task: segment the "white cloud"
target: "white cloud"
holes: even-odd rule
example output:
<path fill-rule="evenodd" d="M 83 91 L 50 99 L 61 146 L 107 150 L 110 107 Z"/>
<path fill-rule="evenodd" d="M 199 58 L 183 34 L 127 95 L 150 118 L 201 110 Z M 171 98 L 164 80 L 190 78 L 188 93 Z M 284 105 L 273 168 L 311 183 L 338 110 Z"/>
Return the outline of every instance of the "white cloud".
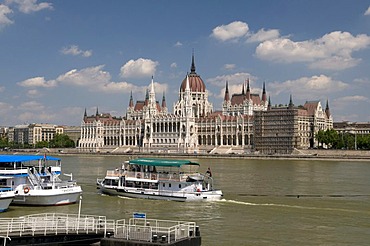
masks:
<path fill-rule="evenodd" d="M 35 77 L 22 81 L 23 82 L 18 82 L 17 84 L 23 87 L 46 87 L 44 88 L 54 87 L 57 85 L 55 80 L 46 81 L 44 77 Z"/>
<path fill-rule="evenodd" d="M 249 38 L 248 37 L 247 42 L 261 42 L 269 40 L 276 39 L 280 37 L 280 33 L 278 29 L 274 29 L 268 30 L 260 29 L 257 33 L 253 34 L 251 34 Z"/>
<path fill-rule="evenodd" d="M 352 52 L 370 47 L 370 37 L 365 34 L 361 34 L 354 36 L 347 32 L 336 31 L 325 35 L 319 39 L 297 42 L 291 40 L 286 38 L 282 38 L 265 41 L 256 47 L 256 54 L 259 59 L 288 63 L 299 62 L 308 62 L 311 68 L 316 68 L 336 70 L 340 70 L 352 67 L 358 64 L 361 61 L 352 57 Z"/>
<path fill-rule="evenodd" d="M 245 82 L 245 80 L 249 78 L 251 80 L 255 78 L 248 73 L 234 73 L 236 74 L 224 75 L 218 76 L 214 78 L 207 79 L 206 81 L 214 86 L 223 87 L 225 86 L 226 81 L 228 81 L 229 85 L 230 86 L 234 84 L 236 84 L 240 85 Z"/>
<path fill-rule="evenodd" d="M 30 90 L 27 92 L 28 97 L 33 98 L 38 98 L 42 95 L 41 94 L 38 90 L 34 89 Z"/>
<path fill-rule="evenodd" d="M 18 117 L 18 121 L 22 122 L 33 123 L 46 123 L 55 122 L 55 120 L 57 116 L 57 114 L 49 112 L 47 112 L 41 111 L 43 112 L 39 112 L 36 114 L 33 112 L 26 112 L 20 113 Z"/>
<path fill-rule="evenodd" d="M 12 13 L 13 12 L 8 6 L 1 4 L 0 5 L 0 27 L 3 26 L 8 25 L 13 23 L 13 21 L 8 18 L 7 15 Z"/>
<path fill-rule="evenodd" d="M 90 57 L 92 55 L 92 51 L 90 50 L 82 51 L 84 50 L 78 49 L 80 48 L 76 45 L 71 45 L 68 47 L 64 47 L 61 51 L 62 54 L 69 55 L 77 56 L 80 55 L 84 57 Z"/>
<path fill-rule="evenodd" d="M 143 87 L 137 86 L 131 83 L 125 82 L 110 82 L 106 84 L 105 84 L 98 88 L 102 89 L 100 90 L 109 93 L 120 93 L 124 92 L 128 93 L 132 91 L 133 92 L 141 92 L 145 90 L 146 88 L 147 87 Z"/>
<path fill-rule="evenodd" d="M 173 62 L 174 63 L 171 63 L 170 67 L 173 68 L 177 68 L 177 63 Z"/>
<path fill-rule="evenodd" d="M 41 104 L 41 103 L 34 101 L 28 101 L 30 102 L 21 103 L 23 104 L 19 105 L 19 109 L 26 111 L 41 111 L 45 109 L 44 105 Z"/>
<path fill-rule="evenodd" d="M 135 78 L 149 77 L 155 74 L 156 71 L 156 67 L 160 64 L 157 62 L 149 59 L 140 58 L 136 60 L 131 60 L 129 61 L 121 67 L 121 69 L 120 73 L 121 77 L 137 77 Z"/>
<path fill-rule="evenodd" d="M 175 47 L 179 47 L 183 45 L 180 41 L 177 41 L 174 45 Z"/>
<path fill-rule="evenodd" d="M 333 93 L 337 91 L 341 91 L 348 88 L 348 84 L 341 81 L 334 80 L 330 77 L 323 75 L 318 75 L 320 76 L 304 77 L 294 80 L 288 80 L 282 83 L 275 82 L 269 83 L 268 87 L 272 94 L 278 95 L 284 92 L 291 93 L 295 98 L 304 99 L 308 100 L 307 96 L 312 97 L 320 98 L 324 98 L 328 95 Z"/>
<path fill-rule="evenodd" d="M 40 3 L 37 3 L 37 0 L 7 0 L 4 2 L 8 5 L 13 4 L 13 3 L 18 5 L 18 8 L 20 12 L 27 14 L 34 12 L 35 12 L 46 9 L 52 10 L 53 8 L 51 3 L 44 2 Z"/>
<path fill-rule="evenodd" d="M 231 70 L 235 69 L 236 65 L 234 64 L 226 64 L 222 67 L 226 70 Z"/>
<path fill-rule="evenodd" d="M 365 15 L 370 15 L 370 5 L 364 14 Z"/>
<path fill-rule="evenodd" d="M 244 36 L 248 33 L 249 29 L 248 24 L 240 21 L 235 21 L 227 25 L 223 25 L 215 27 L 212 32 L 211 37 L 213 37 L 216 39 L 223 41 L 232 40 L 236 40 Z"/>
<path fill-rule="evenodd" d="M 0 92 L 4 92 L 5 91 L 5 87 L 4 86 L 0 86 Z"/>
<path fill-rule="evenodd" d="M 100 65 L 98 66 L 85 68 L 80 70 L 75 69 L 71 70 L 64 74 L 59 76 L 56 80 L 57 82 L 81 86 L 85 86 L 94 89 L 94 86 L 101 85 L 103 85 L 110 82 L 111 76 L 109 72 L 103 71 L 104 65 Z"/>

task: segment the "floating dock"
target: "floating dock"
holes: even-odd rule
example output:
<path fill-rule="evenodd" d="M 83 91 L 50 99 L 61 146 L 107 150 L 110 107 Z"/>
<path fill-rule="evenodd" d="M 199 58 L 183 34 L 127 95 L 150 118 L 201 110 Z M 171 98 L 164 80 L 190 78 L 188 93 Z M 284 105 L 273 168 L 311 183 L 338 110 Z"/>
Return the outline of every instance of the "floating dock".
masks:
<path fill-rule="evenodd" d="M 104 216 L 52 213 L 42 213 L 13 218 L 0 218 L 0 245 L 89 245 L 97 243 L 103 246 L 140 246 L 153 245 L 196 246 L 201 245 L 201 240 L 199 228 L 195 222 L 161 220 L 142 218 L 135 218 L 115 220 L 108 219 Z"/>

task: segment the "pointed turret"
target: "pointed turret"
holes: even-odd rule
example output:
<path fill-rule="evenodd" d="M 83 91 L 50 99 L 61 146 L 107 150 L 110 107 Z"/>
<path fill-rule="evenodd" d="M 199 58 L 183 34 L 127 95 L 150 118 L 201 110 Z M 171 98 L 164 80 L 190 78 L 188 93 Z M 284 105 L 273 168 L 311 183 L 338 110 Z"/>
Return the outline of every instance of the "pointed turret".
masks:
<path fill-rule="evenodd" d="M 246 85 L 242 84 L 242 95 L 245 95 L 245 86 Z"/>
<path fill-rule="evenodd" d="M 145 103 L 144 102 L 145 106 L 148 106 L 149 102 L 149 92 L 147 88 L 146 92 Z"/>
<path fill-rule="evenodd" d="M 133 99 L 132 92 L 133 91 L 131 91 L 129 103 L 129 107 L 131 108 L 134 107 Z"/>
<path fill-rule="evenodd" d="M 190 94 L 190 87 L 189 76 L 187 75 L 186 79 L 186 83 L 185 92 L 189 92 Z"/>
<path fill-rule="evenodd" d="M 248 77 L 247 82 L 247 96 L 246 94 L 247 99 L 250 99 L 250 82 Z"/>
<path fill-rule="evenodd" d="M 149 99 L 149 104 L 154 105 L 156 104 L 155 94 L 154 83 L 154 78 L 152 75 L 151 86 L 150 84 Z"/>
<path fill-rule="evenodd" d="M 195 74 L 196 72 L 195 73 L 196 68 L 195 67 L 194 56 L 194 52 L 193 50 L 192 59 L 191 70 L 191 74 Z"/>
<path fill-rule="evenodd" d="M 226 86 L 224 100 L 224 101 L 228 102 L 226 101 L 230 101 L 229 91 L 228 86 L 228 81 L 226 81 Z"/>
<path fill-rule="evenodd" d="M 331 115 L 329 107 L 328 98 L 326 102 L 325 114 L 326 114 L 329 119 Z"/>
<path fill-rule="evenodd" d="M 99 114 L 98 108 L 97 106 L 96 112 L 96 116 L 100 115 Z"/>
<path fill-rule="evenodd" d="M 85 107 L 84 116 L 85 119 L 87 116 L 87 112 Z"/>
<path fill-rule="evenodd" d="M 269 95 L 268 102 L 268 108 L 266 109 L 270 110 L 271 108 L 271 100 Z"/>
<path fill-rule="evenodd" d="M 165 96 L 165 92 L 163 92 L 162 105 L 162 109 L 166 108 L 166 103 Z"/>
<path fill-rule="evenodd" d="M 289 103 L 288 108 L 291 108 L 289 109 L 293 108 L 294 105 L 292 99 L 292 95 L 290 95 L 290 99 Z"/>
<path fill-rule="evenodd" d="M 263 85 L 262 100 L 264 102 L 266 102 L 266 98 L 267 100 L 266 96 L 265 83 L 264 81 Z"/>

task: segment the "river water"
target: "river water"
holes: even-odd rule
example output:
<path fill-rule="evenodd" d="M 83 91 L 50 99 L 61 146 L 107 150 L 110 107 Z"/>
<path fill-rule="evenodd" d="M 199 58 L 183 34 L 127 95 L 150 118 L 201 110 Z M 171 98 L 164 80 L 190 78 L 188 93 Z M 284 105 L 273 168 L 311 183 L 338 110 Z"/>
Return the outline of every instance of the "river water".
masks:
<path fill-rule="evenodd" d="M 370 161 L 279 160 L 221 159 L 193 159 L 201 164 L 200 171 L 205 172 L 207 168 L 211 167 L 216 187 L 223 190 L 224 199 L 217 202 L 209 202 L 187 203 L 113 197 L 99 194 L 96 188 L 96 178 L 104 177 L 106 169 L 111 169 L 120 165 L 128 157 L 120 156 L 62 156 L 63 172 L 73 173 L 73 177 L 82 186 L 83 194 L 81 214 L 103 215 L 110 219 L 126 219 L 131 217 L 134 212 L 145 212 L 148 218 L 157 219 L 193 221 L 199 225 L 202 238 L 202 245 L 210 246 L 221 245 L 369 245 L 370 241 Z M 0 214 L 1 217 L 10 217 L 45 212 L 78 213 L 79 204 L 51 207 L 25 207 L 11 206 L 7 212 Z"/>

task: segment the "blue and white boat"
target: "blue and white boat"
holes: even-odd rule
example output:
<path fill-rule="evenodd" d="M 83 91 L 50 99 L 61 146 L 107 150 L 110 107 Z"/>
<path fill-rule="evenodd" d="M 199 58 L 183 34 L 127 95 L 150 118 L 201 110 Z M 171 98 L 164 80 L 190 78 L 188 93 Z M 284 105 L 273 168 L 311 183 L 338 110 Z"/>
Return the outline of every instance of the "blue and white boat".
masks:
<path fill-rule="evenodd" d="M 7 188 L 0 188 L 0 212 L 3 212 L 7 210 L 10 204 L 13 200 L 15 196 L 15 192 Z"/>
<path fill-rule="evenodd" d="M 97 179 L 97 184 L 103 194 L 116 195 L 134 198 L 140 198 L 166 200 L 183 201 L 211 201 L 220 200 L 223 196 L 222 191 L 213 187 L 213 179 L 211 173 L 202 174 L 198 172 L 199 163 L 186 160 L 160 159 L 149 158 L 140 158 L 127 161 L 119 168 L 111 170 L 107 170 L 106 175 L 104 179 Z"/>
<path fill-rule="evenodd" d="M 81 186 L 77 185 L 75 181 L 71 180 L 64 181 L 59 178 L 61 174 L 61 159 L 49 156 L 29 155 L 0 155 L 0 184 L 2 188 L 6 188 L 12 190 L 15 196 L 11 204 L 41 206 L 54 205 L 61 205 L 75 203 L 79 200 L 80 195 L 82 192 Z"/>

